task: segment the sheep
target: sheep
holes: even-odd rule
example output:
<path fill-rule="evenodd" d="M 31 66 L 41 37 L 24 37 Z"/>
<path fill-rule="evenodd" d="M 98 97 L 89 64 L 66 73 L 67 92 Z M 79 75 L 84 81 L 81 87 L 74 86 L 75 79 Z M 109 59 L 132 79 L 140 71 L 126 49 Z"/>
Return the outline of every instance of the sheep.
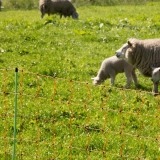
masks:
<path fill-rule="evenodd" d="M 1 12 L 2 1 L 0 0 L 0 10 Z"/>
<path fill-rule="evenodd" d="M 116 51 L 116 55 L 118 58 L 122 58 L 124 59 L 131 64 L 141 72 L 144 76 L 151 77 L 152 73 L 152 67 L 158 67 L 156 66 L 160 65 L 160 39 L 151 39 L 141 40 L 133 38 L 132 38 L 128 40 L 128 43 L 125 43 L 121 48 Z"/>
<path fill-rule="evenodd" d="M 157 95 L 158 93 L 158 86 L 160 79 L 160 67 L 156 67 L 158 68 L 153 68 L 152 74 L 152 78 L 151 79 L 153 83 L 153 91 L 152 91 L 154 95 Z"/>
<path fill-rule="evenodd" d="M 121 48 L 116 51 L 116 57 L 124 59 L 131 64 L 140 71 L 143 75 L 147 77 L 151 77 L 152 75 L 152 67 L 156 67 L 160 66 L 160 39 L 151 39 L 141 40 L 133 38 L 132 38 L 128 40 L 128 43 L 125 43 Z M 153 92 L 158 92 L 158 90 L 156 89 L 158 85 L 157 84 L 153 82 Z"/>
<path fill-rule="evenodd" d="M 126 72 L 125 73 L 125 75 L 127 79 L 126 88 L 130 87 L 130 86 L 132 79 L 133 78 L 135 85 L 138 86 L 137 76 L 136 75 L 134 67 L 125 61 L 126 60 L 119 59 L 115 56 L 111 56 L 113 57 L 106 58 L 101 64 L 101 66 L 96 77 L 90 79 L 94 80 L 93 81 L 93 84 L 96 85 L 100 84 L 108 78 L 111 78 L 111 85 L 114 85 L 115 78 L 118 73 Z"/>
<path fill-rule="evenodd" d="M 47 12 L 48 16 L 51 14 L 59 14 L 61 19 L 63 17 L 61 16 L 68 17 L 72 16 L 73 19 L 78 19 L 78 15 L 79 17 L 78 13 L 77 13 L 75 8 L 72 3 L 68 0 L 39 0 L 39 8 L 41 12 L 41 17 L 42 19 Z"/>

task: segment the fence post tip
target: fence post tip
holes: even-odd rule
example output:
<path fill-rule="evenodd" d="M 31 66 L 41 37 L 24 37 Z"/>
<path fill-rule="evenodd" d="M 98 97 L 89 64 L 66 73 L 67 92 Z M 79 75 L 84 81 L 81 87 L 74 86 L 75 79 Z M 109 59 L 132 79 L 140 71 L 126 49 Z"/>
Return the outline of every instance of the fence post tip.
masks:
<path fill-rule="evenodd" d="M 15 71 L 16 72 L 18 72 L 18 68 L 16 66 Z"/>

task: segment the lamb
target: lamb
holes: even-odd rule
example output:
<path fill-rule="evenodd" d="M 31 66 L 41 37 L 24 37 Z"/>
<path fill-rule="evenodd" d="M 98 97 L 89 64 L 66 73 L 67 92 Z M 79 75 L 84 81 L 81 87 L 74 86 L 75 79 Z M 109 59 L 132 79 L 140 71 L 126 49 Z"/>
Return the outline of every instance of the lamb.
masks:
<path fill-rule="evenodd" d="M 79 17 L 78 13 L 77 13 L 75 8 L 72 3 L 68 0 L 39 0 L 39 8 L 41 12 L 41 17 L 42 19 L 47 12 L 48 16 L 51 14 L 59 14 L 61 19 L 63 17 L 61 16 L 68 17 L 72 16 L 73 19 L 78 19 L 78 15 Z"/>
<path fill-rule="evenodd" d="M 151 79 L 153 82 L 153 91 L 152 91 L 154 95 L 157 95 L 158 93 L 158 86 L 160 79 L 160 67 L 156 67 L 158 68 L 153 68 L 152 74 L 152 78 Z"/>
<path fill-rule="evenodd" d="M 152 73 L 152 67 L 156 67 L 160 65 L 160 39 L 152 39 L 140 40 L 133 38 L 132 38 L 128 40 L 128 43 L 125 43 L 121 48 L 116 51 L 116 55 L 118 58 L 122 58 L 124 59 L 131 64 L 141 72 L 144 76 L 151 77 Z"/>
<path fill-rule="evenodd" d="M 123 73 L 124 71 L 127 79 L 127 82 L 125 87 L 128 88 L 130 86 L 132 79 L 133 78 L 135 85 L 138 86 L 137 76 L 136 76 L 134 67 L 126 62 L 125 60 L 119 59 L 115 56 L 113 56 L 108 58 L 107 58 L 103 61 L 96 77 L 90 79 L 94 80 L 93 81 L 93 84 L 96 85 L 100 84 L 108 78 L 111 78 L 111 85 L 114 85 L 115 78 L 118 73 Z"/>

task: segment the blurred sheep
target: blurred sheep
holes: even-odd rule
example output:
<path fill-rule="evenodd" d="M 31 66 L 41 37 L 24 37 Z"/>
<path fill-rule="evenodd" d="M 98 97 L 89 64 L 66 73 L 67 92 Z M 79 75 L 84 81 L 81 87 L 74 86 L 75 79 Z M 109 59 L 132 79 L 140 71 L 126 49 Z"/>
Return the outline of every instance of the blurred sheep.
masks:
<path fill-rule="evenodd" d="M 0 0 L 0 12 L 1 10 L 2 4 L 2 0 Z"/>
<path fill-rule="evenodd" d="M 126 86 L 125 86 L 126 88 L 130 87 L 130 86 L 132 79 L 133 79 L 136 86 L 138 86 L 137 77 L 135 73 L 135 70 L 133 66 L 128 63 L 124 60 L 123 59 L 119 59 L 115 56 L 114 56 L 107 58 L 103 61 L 96 77 L 90 79 L 94 80 L 93 81 L 93 84 L 96 85 L 100 84 L 108 78 L 111 78 L 111 85 L 114 85 L 115 78 L 118 73 L 122 73 L 124 72 L 126 76 L 127 80 Z"/>
<path fill-rule="evenodd" d="M 73 19 L 78 19 L 78 15 L 79 17 L 78 13 L 77 13 L 75 8 L 72 3 L 68 0 L 39 0 L 39 7 L 41 14 L 41 18 L 43 18 L 45 14 L 49 14 L 47 15 L 54 14 L 59 14 L 61 19 L 63 17 L 61 16 L 68 17 L 72 16 Z"/>

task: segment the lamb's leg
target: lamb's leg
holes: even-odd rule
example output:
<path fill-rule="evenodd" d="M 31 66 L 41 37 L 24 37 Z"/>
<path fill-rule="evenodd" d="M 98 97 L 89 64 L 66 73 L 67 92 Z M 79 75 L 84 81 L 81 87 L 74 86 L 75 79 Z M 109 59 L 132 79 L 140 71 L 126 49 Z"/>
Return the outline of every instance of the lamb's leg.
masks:
<path fill-rule="evenodd" d="M 43 12 L 41 15 L 41 18 L 45 17 L 44 16 Z"/>
<path fill-rule="evenodd" d="M 132 76 L 134 83 L 136 87 L 138 86 L 138 82 L 136 72 L 135 74 L 135 69 L 133 69 L 132 74 Z"/>
<path fill-rule="evenodd" d="M 46 12 L 46 6 L 44 4 L 42 5 L 40 11 L 41 9 L 41 18 L 43 18 Z"/>
<path fill-rule="evenodd" d="M 153 95 L 157 95 L 158 93 L 158 86 L 159 82 L 153 82 L 153 91 L 152 89 Z"/>
<path fill-rule="evenodd" d="M 125 72 L 126 78 L 126 83 L 125 88 L 129 88 L 131 84 L 132 80 L 132 73 L 130 71 L 126 71 L 128 72 Z"/>
<path fill-rule="evenodd" d="M 110 75 L 111 81 L 110 80 L 111 85 L 114 85 L 115 79 L 115 75 L 116 77 L 115 73 L 111 73 Z"/>

